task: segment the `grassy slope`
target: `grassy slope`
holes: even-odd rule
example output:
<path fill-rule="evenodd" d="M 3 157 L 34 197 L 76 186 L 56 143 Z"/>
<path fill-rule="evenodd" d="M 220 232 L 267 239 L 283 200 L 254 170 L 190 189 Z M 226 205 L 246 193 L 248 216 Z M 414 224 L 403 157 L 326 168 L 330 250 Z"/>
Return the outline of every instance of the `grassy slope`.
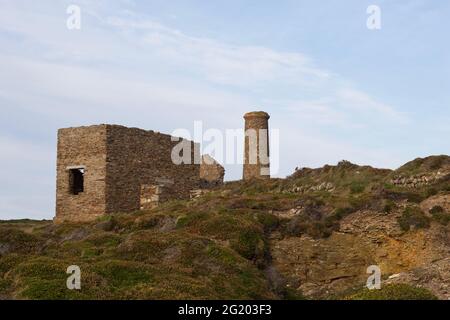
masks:
<path fill-rule="evenodd" d="M 256 299 L 301 298 L 283 287 L 283 281 L 275 275 L 267 276 L 271 262 L 270 251 L 267 239 L 271 231 L 277 230 L 287 237 L 308 234 L 317 238 L 326 237 L 339 228 L 339 220 L 348 213 L 367 207 L 381 211 L 388 211 L 398 200 L 409 199 L 412 206 L 429 195 L 431 187 L 434 193 L 449 193 L 448 179 L 434 186 L 413 190 L 395 187 L 388 182 L 395 172 L 357 166 L 344 162 L 336 166 L 326 166 L 320 169 L 302 169 L 286 179 L 274 179 L 262 182 L 232 182 L 194 201 L 176 201 L 167 203 L 152 211 L 141 211 L 130 214 L 119 214 L 88 224 L 68 224 L 53 226 L 51 222 L 16 221 L 0 223 L 0 298 L 51 299 Z M 71 265 L 79 265 L 82 271 L 82 291 L 66 290 L 66 268 Z M 407 230 L 410 225 L 426 227 L 417 208 L 409 211 L 401 222 Z M 333 191 L 310 190 L 300 193 L 291 191 L 299 186 L 316 186 L 324 182 L 332 183 Z M 286 211 L 300 206 L 306 208 L 302 214 L 290 219 L 280 219 L 273 213 Z M 431 168 L 430 161 L 441 164 L 447 160 L 430 159 L 411 165 L 416 172 L 422 168 Z M 395 299 L 395 293 L 408 289 L 403 288 L 388 292 Z M 354 298 L 370 298 L 369 294 L 362 293 Z M 404 174 L 409 168 L 405 166 L 399 169 Z"/>
<path fill-rule="evenodd" d="M 35 224 L 31 233 L 29 229 L 25 233 L 16 225 L 2 224 L 0 228 L 0 242 L 12 248 L 0 260 L 0 291 L 3 296 L 16 298 L 73 299 L 111 298 L 116 299 L 200 299 L 239 298 L 254 299 L 273 298 L 263 273 L 257 266 L 245 257 L 252 258 L 265 249 L 258 223 L 252 223 L 249 216 L 213 217 L 214 213 L 192 212 L 186 215 L 189 210 L 185 205 L 174 203 L 161 209 L 166 214 L 138 212 L 132 215 L 119 215 L 109 220 L 87 225 L 64 225 L 55 227 L 47 223 Z M 65 288 L 66 270 L 69 265 L 79 265 L 82 271 L 82 291 L 70 291 Z M 222 240 L 231 242 L 230 247 L 222 244 Z"/>

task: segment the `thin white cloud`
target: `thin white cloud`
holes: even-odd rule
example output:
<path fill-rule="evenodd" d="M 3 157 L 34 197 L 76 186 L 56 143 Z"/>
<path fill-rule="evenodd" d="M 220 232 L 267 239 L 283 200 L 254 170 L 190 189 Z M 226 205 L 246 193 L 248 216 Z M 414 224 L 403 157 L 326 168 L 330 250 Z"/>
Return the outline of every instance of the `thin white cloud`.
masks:
<path fill-rule="evenodd" d="M 257 46 L 240 46 L 219 42 L 212 39 L 193 37 L 148 19 L 143 19 L 134 15 L 130 18 L 109 17 L 103 21 L 107 24 L 126 32 L 132 32 L 143 41 L 143 47 L 150 47 L 152 52 L 157 52 L 162 57 L 180 65 L 184 68 L 188 66 L 209 80 L 217 83 L 238 86 L 249 86 L 281 79 L 286 82 L 307 85 L 309 82 L 330 77 L 327 71 L 314 67 L 310 59 L 301 53 L 285 52 L 276 51 L 269 48 Z"/>
<path fill-rule="evenodd" d="M 333 116 L 340 124 L 343 119 L 341 115 L 351 109 L 355 111 L 375 113 L 389 121 L 405 123 L 408 116 L 397 111 L 394 107 L 376 100 L 368 94 L 350 86 L 345 80 L 329 71 L 315 66 L 310 58 L 303 54 L 292 52 L 282 52 L 263 47 L 230 45 L 209 39 L 192 37 L 186 35 L 179 31 L 149 20 L 143 20 L 133 14 L 132 18 L 109 17 L 105 23 L 129 32 L 139 30 L 139 37 L 144 42 L 144 46 L 150 47 L 152 52 L 158 52 L 160 56 L 181 66 L 190 69 L 210 81 L 233 86 L 242 86 L 251 90 L 261 84 L 269 85 L 279 82 L 286 86 L 295 86 L 297 90 L 312 91 L 322 95 L 318 99 L 327 99 L 326 105 L 321 102 L 317 103 L 317 99 L 312 102 L 300 101 L 287 105 L 285 109 L 293 111 L 295 103 L 303 111 L 308 108 L 310 116 L 316 114 L 319 122 L 329 117 L 328 123 L 335 122 L 330 120 Z M 320 114 L 320 111 L 325 111 L 326 115 Z"/>
<path fill-rule="evenodd" d="M 344 88 L 338 90 L 337 94 L 337 98 L 341 99 L 344 106 L 352 109 L 358 111 L 368 111 L 380 114 L 388 119 L 403 123 L 407 122 L 407 117 L 405 114 L 398 112 L 395 108 L 391 106 L 377 101 L 365 93 L 351 88 Z"/>

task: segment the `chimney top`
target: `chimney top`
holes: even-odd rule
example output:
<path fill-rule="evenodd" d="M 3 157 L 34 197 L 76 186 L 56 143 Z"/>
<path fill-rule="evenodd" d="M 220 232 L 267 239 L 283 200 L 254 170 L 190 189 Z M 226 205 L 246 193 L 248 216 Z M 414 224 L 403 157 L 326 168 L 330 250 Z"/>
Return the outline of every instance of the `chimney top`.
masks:
<path fill-rule="evenodd" d="M 264 118 L 268 119 L 270 118 L 269 114 L 263 111 L 251 111 L 253 112 L 249 112 L 244 115 L 244 119 L 253 118 Z"/>

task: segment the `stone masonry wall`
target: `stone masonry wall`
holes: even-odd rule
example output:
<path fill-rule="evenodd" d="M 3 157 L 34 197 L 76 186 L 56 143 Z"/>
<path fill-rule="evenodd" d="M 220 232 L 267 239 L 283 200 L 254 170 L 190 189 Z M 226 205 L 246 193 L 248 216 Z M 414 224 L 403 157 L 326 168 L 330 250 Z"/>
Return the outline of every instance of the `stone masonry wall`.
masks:
<path fill-rule="evenodd" d="M 198 188 L 199 184 L 199 164 L 187 164 L 177 165 L 172 162 L 171 155 L 173 147 L 180 142 L 173 142 L 170 135 L 134 128 L 129 128 L 113 125 L 107 127 L 107 151 L 106 196 L 107 202 L 106 213 L 123 212 L 128 212 L 140 209 L 141 186 L 146 185 L 159 185 L 161 180 L 170 180 L 173 198 L 189 198 L 190 190 Z M 194 162 L 195 144 L 191 142 L 191 158 Z"/>
<path fill-rule="evenodd" d="M 173 147 L 180 142 L 171 140 L 171 136 L 151 131 L 114 125 L 97 125 L 95 126 L 60 129 L 58 133 L 56 213 L 55 223 L 66 221 L 78 222 L 91 221 L 105 214 L 119 212 L 129 212 L 141 209 L 141 195 L 148 198 L 150 190 L 145 191 L 145 186 L 164 186 L 164 193 L 158 195 L 158 202 L 179 198 L 189 199 L 191 189 L 198 189 L 200 184 L 200 164 L 185 164 L 177 165 L 172 162 L 171 155 Z M 84 168 L 84 190 L 76 195 L 71 193 L 70 184 L 70 169 Z M 193 162 L 196 149 L 193 142 L 189 142 L 191 147 L 191 158 Z"/>
<path fill-rule="evenodd" d="M 224 168 L 216 161 L 212 157 L 208 155 L 202 155 L 202 162 L 200 166 L 200 171 L 201 187 L 205 188 L 218 186 L 223 184 L 225 172 Z"/>
<path fill-rule="evenodd" d="M 245 130 L 246 134 L 245 141 L 244 157 L 243 176 L 243 180 L 249 180 L 257 178 L 270 178 L 270 164 L 263 164 L 260 158 L 260 148 L 262 147 L 262 143 L 265 143 L 266 152 L 268 156 L 269 154 L 268 121 L 270 117 L 266 112 L 258 111 L 246 113 L 244 116 L 245 122 Z M 256 147 L 252 148 L 251 145 L 251 140 L 247 133 L 252 129 L 256 134 Z M 266 130 L 266 141 L 262 141 L 261 139 L 260 133 L 265 131 L 259 131 L 261 130 Z M 251 153 L 255 153 L 256 163 L 251 163 Z"/>
<path fill-rule="evenodd" d="M 104 214 L 106 209 L 105 187 L 106 163 L 106 125 L 61 129 L 58 132 L 57 167 L 57 177 L 56 186 L 57 190 L 56 201 L 56 213 L 55 222 L 58 223 L 65 220 L 78 221 L 89 221 Z M 69 180 L 69 169 L 76 167 L 85 167 L 84 182 L 84 191 L 76 195 L 71 194 Z"/>
<path fill-rule="evenodd" d="M 141 185 L 140 202 L 140 210 L 152 209 L 156 207 L 160 204 L 171 199 L 175 196 L 172 189 L 170 185 L 159 184 L 159 185 Z"/>

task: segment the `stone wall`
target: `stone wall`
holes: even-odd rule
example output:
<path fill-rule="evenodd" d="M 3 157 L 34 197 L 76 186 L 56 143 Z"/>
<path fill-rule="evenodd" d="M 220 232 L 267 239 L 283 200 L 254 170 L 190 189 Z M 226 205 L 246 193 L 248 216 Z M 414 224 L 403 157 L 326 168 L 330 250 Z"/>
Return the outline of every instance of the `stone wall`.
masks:
<path fill-rule="evenodd" d="M 391 179 L 391 183 L 397 186 L 401 186 L 409 188 L 418 188 L 432 184 L 438 182 L 439 180 L 450 179 L 450 169 L 442 169 L 435 172 L 430 172 L 426 174 L 414 175 L 410 176 L 398 175 Z"/>
<path fill-rule="evenodd" d="M 225 170 L 222 166 L 209 155 L 202 155 L 202 162 L 200 166 L 200 171 L 201 187 L 208 188 L 222 185 L 224 180 Z"/>
<path fill-rule="evenodd" d="M 57 167 L 57 177 L 56 186 L 57 190 L 56 201 L 56 213 L 55 222 L 60 222 L 65 220 L 88 221 L 104 214 L 106 209 L 106 198 L 105 193 L 106 183 L 105 179 L 106 171 L 106 125 L 61 129 L 58 132 Z M 84 191 L 77 195 L 71 194 L 70 189 L 69 177 L 71 168 L 81 168 L 82 166 L 85 170 L 84 177 Z"/>
<path fill-rule="evenodd" d="M 122 126 L 110 125 L 107 131 L 107 165 L 106 182 L 107 213 L 134 211 L 140 209 L 140 194 L 142 185 L 158 185 L 161 180 L 171 180 L 173 184 L 172 189 L 174 198 L 189 198 L 190 190 L 198 188 L 199 184 L 199 165 L 193 164 L 187 164 L 177 165 L 172 162 L 171 155 L 173 147 L 180 142 L 173 142 L 170 135 L 134 128 L 127 128 Z M 191 159 L 194 160 L 194 143 L 191 143 Z"/>

